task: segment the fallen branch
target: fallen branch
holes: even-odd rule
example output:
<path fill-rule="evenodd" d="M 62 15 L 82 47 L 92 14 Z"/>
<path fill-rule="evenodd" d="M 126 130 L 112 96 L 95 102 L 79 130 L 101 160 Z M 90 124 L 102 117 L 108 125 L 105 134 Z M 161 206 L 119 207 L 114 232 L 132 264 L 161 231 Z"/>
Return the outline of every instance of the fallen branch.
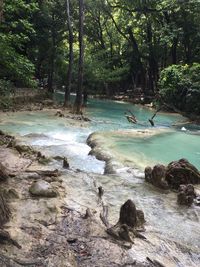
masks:
<path fill-rule="evenodd" d="M 59 171 L 56 169 L 54 170 L 45 170 L 47 171 L 43 170 L 35 170 L 37 171 L 30 170 L 26 170 L 26 172 L 30 173 L 34 173 L 32 172 L 39 174 L 37 175 L 46 176 L 53 177 L 57 177 L 61 175 Z"/>
<path fill-rule="evenodd" d="M 107 228 L 111 227 L 110 226 L 108 219 L 108 206 L 105 206 L 103 203 L 103 212 L 100 213 L 100 217 L 102 221 Z"/>

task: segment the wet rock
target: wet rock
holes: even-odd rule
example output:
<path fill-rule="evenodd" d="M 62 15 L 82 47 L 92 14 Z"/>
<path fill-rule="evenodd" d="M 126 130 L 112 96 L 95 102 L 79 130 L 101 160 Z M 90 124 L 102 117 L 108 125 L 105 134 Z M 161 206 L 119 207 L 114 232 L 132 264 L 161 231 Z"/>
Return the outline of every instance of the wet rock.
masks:
<path fill-rule="evenodd" d="M 69 168 L 69 164 L 67 158 L 64 157 L 63 162 L 63 168 L 69 169 L 67 168 Z"/>
<path fill-rule="evenodd" d="M 29 191 L 32 195 L 40 197 L 47 197 L 51 198 L 53 197 L 57 197 L 57 191 L 53 188 L 51 184 L 43 180 L 39 180 L 41 181 L 33 182 L 33 183 L 30 188 Z"/>
<path fill-rule="evenodd" d="M 162 189 L 168 189 L 168 185 L 166 181 L 165 182 L 166 168 L 164 165 L 158 164 L 157 165 L 156 164 L 152 170 L 151 167 L 146 167 L 145 170 L 145 180 L 148 182 L 153 184 L 153 185 Z"/>
<path fill-rule="evenodd" d="M 196 197 L 196 192 L 195 194 L 194 186 L 191 184 L 187 184 L 189 185 L 180 185 L 179 190 L 179 194 L 178 192 L 177 198 L 178 204 L 183 205 L 191 206 L 193 202 Z"/>
<path fill-rule="evenodd" d="M 170 187 L 174 189 L 178 190 L 179 186 L 183 184 L 199 184 L 200 182 L 200 174 L 197 168 L 188 161 L 189 160 L 183 159 L 178 160 L 180 161 L 174 161 L 170 163 L 167 167 L 166 172 L 166 178 L 165 178 Z"/>

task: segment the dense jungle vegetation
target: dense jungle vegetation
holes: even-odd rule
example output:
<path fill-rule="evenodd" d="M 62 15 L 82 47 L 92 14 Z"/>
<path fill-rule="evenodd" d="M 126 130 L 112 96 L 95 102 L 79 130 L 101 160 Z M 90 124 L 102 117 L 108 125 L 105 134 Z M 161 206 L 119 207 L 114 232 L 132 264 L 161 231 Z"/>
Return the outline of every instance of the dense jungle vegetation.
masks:
<path fill-rule="evenodd" d="M 138 93 L 146 97 L 159 95 L 166 102 L 182 111 L 200 113 L 200 4 L 200 0 L 82 0 L 0 0 L 0 95 L 7 95 L 12 85 L 16 87 L 46 87 L 51 94 L 56 89 L 66 88 L 65 105 L 70 103 L 70 91 L 76 91 L 78 96 L 76 100 L 78 106 L 82 105 L 82 92 L 93 94 L 103 94 L 110 97 L 116 94 L 129 94 L 132 99 Z"/>

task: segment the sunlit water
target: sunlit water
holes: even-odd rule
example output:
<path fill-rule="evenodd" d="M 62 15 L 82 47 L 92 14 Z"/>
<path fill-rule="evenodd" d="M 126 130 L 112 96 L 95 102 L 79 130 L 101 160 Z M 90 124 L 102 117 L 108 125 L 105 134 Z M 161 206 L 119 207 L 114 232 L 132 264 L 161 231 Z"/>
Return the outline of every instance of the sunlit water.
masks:
<path fill-rule="evenodd" d="M 90 100 L 85 114 L 92 119 L 90 127 L 79 127 L 71 126 L 65 122 L 65 118 L 59 118 L 47 112 L 38 112 L 16 113 L 7 116 L 3 116 L 0 121 L 0 129 L 4 130 L 10 133 L 19 135 L 21 140 L 26 143 L 38 148 L 44 153 L 49 156 L 66 156 L 72 169 L 78 169 L 90 173 L 89 175 L 73 175 L 66 181 L 71 184 L 72 189 L 68 195 L 68 202 L 75 200 L 85 206 L 93 206 L 96 197 L 95 193 L 93 180 L 96 179 L 98 184 L 102 185 L 105 190 L 106 201 L 110 207 L 110 219 L 116 222 L 120 205 L 129 198 L 132 198 L 136 203 L 144 212 L 150 231 L 159 234 L 197 251 L 199 249 L 200 231 L 200 212 L 198 207 L 186 208 L 179 208 L 176 202 L 176 193 L 170 193 L 164 194 L 151 186 L 144 182 L 143 169 L 146 165 L 152 165 L 156 163 L 168 163 L 183 157 L 188 159 L 200 169 L 200 128 L 196 125 L 181 124 L 187 120 L 179 115 L 159 113 L 155 119 L 156 128 L 163 128 L 171 131 L 164 133 L 148 137 L 131 137 L 116 131 L 126 129 L 142 129 L 151 128 L 148 121 L 154 112 L 146 108 L 139 106 L 134 106 L 128 103 L 98 100 Z M 101 175 L 104 171 L 104 162 L 99 161 L 93 156 L 88 155 L 90 149 L 86 144 L 87 137 L 94 131 L 98 131 L 105 144 L 106 148 L 110 150 L 115 158 L 123 163 L 125 167 L 130 166 L 135 168 L 126 168 L 120 174 L 111 176 Z M 136 125 L 128 123 L 123 113 L 131 109 L 140 123 Z"/>

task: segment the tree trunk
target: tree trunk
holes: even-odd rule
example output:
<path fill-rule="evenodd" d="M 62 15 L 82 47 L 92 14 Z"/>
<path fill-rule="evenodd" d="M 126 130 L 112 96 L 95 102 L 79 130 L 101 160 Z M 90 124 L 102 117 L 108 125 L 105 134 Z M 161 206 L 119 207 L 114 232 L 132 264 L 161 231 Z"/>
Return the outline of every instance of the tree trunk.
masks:
<path fill-rule="evenodd" d="M 178 38 L 176 37 L 173 38 L 172 53 L 172 64 L 177 64 L 177 52 Z"/>
<path fill-rule="evenodd" d="M 54 74 L 55 61 L 56 47 L 56 39 L 54 27 L 52 24 L 51 35 L 52 41 L 52 45 L 50 59 L 49 65 L 48 80 L 48 92 L 51 94 L 55 93 L 54 92 L 53 86 Z M 52 20 L 54 21 L 54 13 L 52 16 Z"/>
<path fill-rule="evenodd" d="M 140 75 L 140 80 L 142 91 L 145 92 L 145 70 L 142 63 L 142 59 L 140 53 L 137 42 L 133 34 L 133 32 L 131 28 L 130 27 L 126 30 L 128 30 L 129 38 L 132 45 L 132 50 L 133 48 L 132 55 L 132 70 L 134 74 L 135 77 L 139 75 Z"/>
<path fill-rule="evenodd" d="M 155 89 L 155 85 L 157 84 L 158 76 L 158 65 L 156 60 L 155 57 L 153 42 L 153 39 L 152 26 L 150 21 L 148 21 L 147 24 L 147 38 L 149 49 L 149 58 L 148 56 L 149 63 L 149 67 L 148 71 L 149 77 L 149 81 L 148 88 L 150 93 L 154 93 Z"/>
<path fill-rule="evenodd" d="M 78 84 L 77 88 L 76 97 L 74 105 L 74 109 L 77 114 L 80 114 L 82 110 L 82 106 L 83 98 L 82 94 L 83 90 L 83 71 L 84 53 L 84 48 L 83 33 L 84 15 L 84 0 L 79 0 L 79 61 L 78 80 Z"/>
<path fill-rule="evenodd" d="M 3 20 L 3 0 L 0 0 L 0 24 Z"/>
<path fill-rule="evenodd" d="M 69 37 L 68 42 L 69 40 L 69 63 L 67 75 L 66 87 L 65 92 L 65 96 L 64 107 L 68 107 L 70 104 L 70 97 L 71 87 L 72 75 L 73 61 L 74 57 L 73 50 L 73 32 L 71 20 L 70 15 L 70 11 L 69 0 L 66 0 L 67 18 L 68 27 Z"/>

